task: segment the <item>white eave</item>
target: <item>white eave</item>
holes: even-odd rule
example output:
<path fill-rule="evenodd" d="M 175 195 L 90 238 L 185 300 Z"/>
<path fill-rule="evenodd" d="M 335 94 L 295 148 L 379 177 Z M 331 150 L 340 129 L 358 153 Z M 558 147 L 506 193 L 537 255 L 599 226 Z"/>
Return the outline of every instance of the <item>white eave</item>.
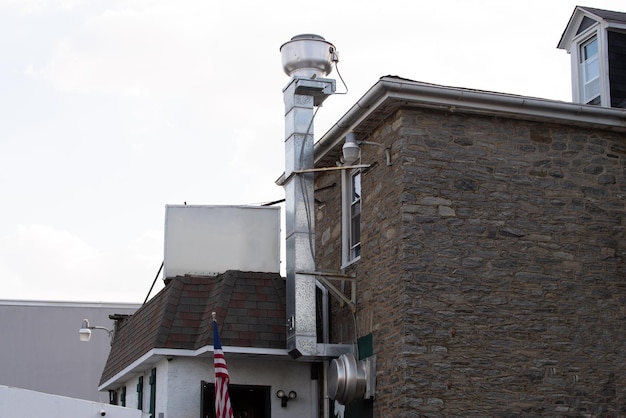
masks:
<path fill-rule="evenodd" d="M 155 348 L 152 349 L 99 386 L 97 390 L 102 391 L 117 389 L 122 383 L 126 382 L 132 377 L 143 373 L 152 368 L 163 359 L 171 359 L 177 357 L 188 357 L 209 358 L 213 356 L 214 346 L 208 345 L 195 350 L 183 349 Z M 225 354 L 227 361 L 231 359 L 244 358 L 250 359 L 259 357 L 277 359 L 292 360 L 286 349 L 258 348 L 253 347 L 223 346 L 222 348 Z"/>
<path fill-rule="evenodd" d="M 553 123 L 565 124 L 623 132 L 626 132 L 626 110 L 586 105 L 529 97 L 437 85 L 409 80 L 393 76 L 382 77 L 336 124 L 315 144 L 315 160 L 316 164 L 341 143 L 348 132 L 362 130 L 372 130 L 394 111 L 402 107 L 433 109 L 451 112 L 479 114 Z"/>

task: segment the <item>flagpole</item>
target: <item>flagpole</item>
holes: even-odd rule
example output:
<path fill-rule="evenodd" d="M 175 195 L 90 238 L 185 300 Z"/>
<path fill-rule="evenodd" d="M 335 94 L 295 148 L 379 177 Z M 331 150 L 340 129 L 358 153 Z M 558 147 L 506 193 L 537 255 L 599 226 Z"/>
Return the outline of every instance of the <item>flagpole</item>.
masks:
<path fill-rule="evenodd" d="M 233 411 L 228 393 L 229 375 L 224 355 L 219 336 L 218 325 L 216 319 L 216 312 L 212 312 L 213 322 L 214 342 L 213 340 L 214 350 L 215 391 L 215 404 L 216 418 L 233 418 Z"/>

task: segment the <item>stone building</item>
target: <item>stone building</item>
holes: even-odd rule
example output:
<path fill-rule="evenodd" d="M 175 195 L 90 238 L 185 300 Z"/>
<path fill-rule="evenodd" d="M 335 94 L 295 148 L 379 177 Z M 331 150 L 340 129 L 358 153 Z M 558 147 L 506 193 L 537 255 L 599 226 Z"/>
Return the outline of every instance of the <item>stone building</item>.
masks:
<path fill-rule="evenodd" d="M 340 159 L 344 135 L 353 130 L 357 139 L 383 145 L 361 144 L 360 163 L 370 167 L 359 171 L 317 173 L 316 180 L 317 263 L 320 270 L 335 270 L 340 266 L 356 277 L 356 335 L 349 305 L 332 304 L 332 339 L 340 343 L 371 334 L 377 362 L 375 416 L 544 416 L 625 415 L 626 339 L 622 332 L 626 315 L 626 203 L 626 111 L 432 85 L 384 76 L 317 146 L 317 167 L 330 166 Z M 355 200 L 360 200 L 360 241 L 350 243 L 351 211 Z M 340 249 L 360 245 L 359 253 Z"/>
<path fill-rule="evenodd" d="M 355 279 L 355 287 L 340 283 L 345 299 L 334 299 L 331 305 L 331 341 L 337 343 L 369 338 L 369 352 L 376 356 L 376 400 L 349 403 L 343 416 L 410 417 L 468 416 L 624 416 L 626 412 L 626 338 L 623 333 L 626 315 L 626 110 L 615 107 L 616 101 L 577 96 L 586 105 L 429 84 L 390 76 L 381 78 L 315 145 L 315 167 L 349 166 L 346 170 L 318 171 L 315 178 L 316 260 L 318 271 L 340 271 Z M 611 57 L 613 69 L 624 63 L 623 30 L 626 14 L 577 7 L 560 44 L 571 52 L 585 43 L 584 35 L 613 40 L 597 60 Z M 597 94 L 619 95 L 620 73 L 614 71 Z M 357 145 L 360 152 L 356 161 L 346 161 L 341 149 Z"/>

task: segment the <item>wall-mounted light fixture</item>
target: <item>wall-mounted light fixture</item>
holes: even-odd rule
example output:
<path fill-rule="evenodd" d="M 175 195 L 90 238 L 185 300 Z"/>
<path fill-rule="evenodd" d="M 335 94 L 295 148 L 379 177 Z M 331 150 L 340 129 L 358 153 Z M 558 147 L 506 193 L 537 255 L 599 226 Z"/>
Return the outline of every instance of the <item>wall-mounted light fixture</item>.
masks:
<path fill-rule="evenodd" d="M 107 332 L 112 341 L 114 331 L 102 326 L 90 326 L 88 319 L 84 319 L 81 327 L 79 330 L 79 335 L 80 341 L 86 342 L 90 340 L 91 336 L 91 330 L 96 329 L 103 330 Z"/>
<path fill-rule="evenodd" d="M 291 391 L 287 394 L 284 390 L 281 389 L 276 392 L 276 396 L 280 399 L 281 399 L 281 405 L 282 407 L 286 407 L 289 400 L 293 400 L 297 397 L 297 393 L 295 391 Z"/>
<path fill-rule="evenodd" d="M 355 136 L 353 132 L 349 132 L 346 136 L 345 142 L 342 148 L 343 160 L 346 165 L 352 165 L 360 156 L 360 148 L 356 140 Z"/>
<path fill-rule="evenodd" d="M 360 158 L 360 145 L 373 145 L 378 146 L 384 149 L 386 157 L 386 166 L 392 166 L 391 159 L 390 147 L 386 147 L 382 144 L 376 142 L 366 141 L 357 141 L 353 132 L 349 132 L 346 136 L 345 142 L 342 148 L 343 160 L 346 165 L 351 165 Z"/>

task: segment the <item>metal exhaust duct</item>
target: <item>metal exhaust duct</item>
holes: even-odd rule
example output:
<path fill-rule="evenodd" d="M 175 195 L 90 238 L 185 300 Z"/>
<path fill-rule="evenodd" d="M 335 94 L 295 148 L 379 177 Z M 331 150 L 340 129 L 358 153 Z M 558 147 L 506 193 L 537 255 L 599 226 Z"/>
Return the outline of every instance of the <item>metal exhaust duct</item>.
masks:
<path fill-rule="evenodd" d="M 335 354 L 330 344 L 317 344 L 316 309 L 316 277 L 310 273 L 315 271 L 314 173 L 310 171 L 314 166 L 314 131 L 313 127 L 314 107 L 321 105 L 324 100 L 335 92 L 335 80 L 322 78 L 331 72 L 333 62 L 336 58 L 335 47 L 321 36 L 308 34 L 295 36 L 280 48 L 284 72 L 292 78 L 283 90 L 285 109 L 285 162 L 284 185 L 286 197 L 286 235 L 287 349 L 292 357 L 305 360 L 335 357 L 346 351 L 345 347 Z"/>

